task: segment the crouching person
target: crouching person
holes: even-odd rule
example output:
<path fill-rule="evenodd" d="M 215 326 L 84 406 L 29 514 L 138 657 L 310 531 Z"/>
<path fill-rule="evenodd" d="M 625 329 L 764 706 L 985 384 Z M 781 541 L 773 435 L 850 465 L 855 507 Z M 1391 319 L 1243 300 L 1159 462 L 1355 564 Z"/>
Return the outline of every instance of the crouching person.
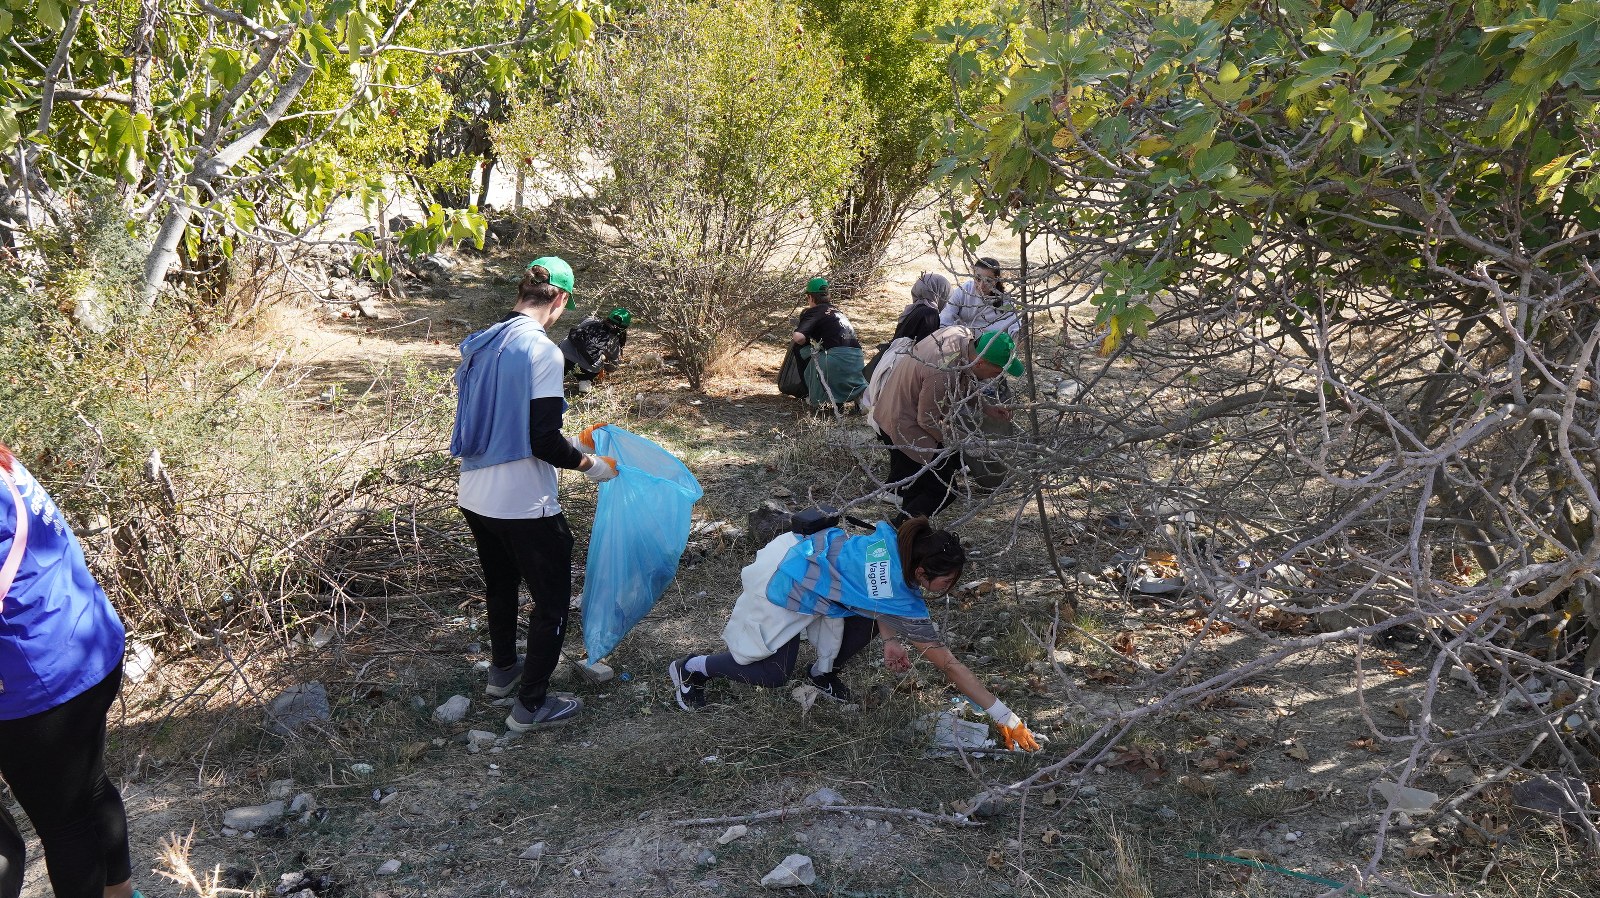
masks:
<path fill-rule="evenodd" d="M 908 520 L 897 529 L 881 521 L 870 535 L 851 536 L 837 526 L 804 536 L 790 532 L 773 539 L 742 572 L 742 590 L 722 635 L 728 651 L 687 656 L 669 665 L 679 707 L 690 712 L 706 706 L 705 684 L 716 678 L 769 687 L 787 683 L 797 665 L 802 634 L 816 647 L 817 660 L 808 671 L 808 678 L 824 696 L 840 702 L 852 701 L 851 693 L 835 671 L 862 651 L 876 634 L 885 636 L 884 661 L 893 670 L 909 670 L 910 660 L 903 643 L 907 643 L 943 673 L 948 682 L 994 719 L 1007 747 L 1035 751 L 1039 744 L 1023 721 L 983 686 L 976 676 L 943 644 L 923 598 L 924 591 L 946 593 L 960 577 L 966 554 L 955 534 L 933 529 L 925 517 Z"/>

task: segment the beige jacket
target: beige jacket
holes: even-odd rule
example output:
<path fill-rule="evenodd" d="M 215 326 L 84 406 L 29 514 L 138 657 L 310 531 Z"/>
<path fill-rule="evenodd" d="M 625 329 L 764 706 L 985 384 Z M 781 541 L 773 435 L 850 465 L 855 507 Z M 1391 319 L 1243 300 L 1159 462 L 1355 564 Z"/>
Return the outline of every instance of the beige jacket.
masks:
<path fill-rule="evenodd" d="M 973 344 L 977 334 L 965 326 L 953 325 L 941 328 L 917 343 L 908 356 L 900 359 L 889 374 L 872 410 L 873 424 L 901 451 L 914 460 L 924 464 L 931 462 L 950 437 L 948 422 L 962 402 L 975 392 L 976 380 L 969 369 L 975 359 Z"/>

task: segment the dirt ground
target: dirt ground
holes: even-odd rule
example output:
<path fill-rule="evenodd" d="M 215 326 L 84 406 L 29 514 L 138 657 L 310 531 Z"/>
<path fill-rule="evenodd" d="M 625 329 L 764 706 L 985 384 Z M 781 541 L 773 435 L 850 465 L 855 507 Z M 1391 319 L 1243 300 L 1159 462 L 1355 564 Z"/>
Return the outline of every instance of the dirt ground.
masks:
<path fill-rule="evenodd" d="M 545 895 L 732 896 L 762 893 L 760 878 L 791 853 L 810 856 L 817 880 L 793 893 L 846 896 L 1310 896 L 1328 892 L 1368 859 L 1383 801 L 1373 790 L 1405 753 L 1382 737 L 1406 733 L 1425 655 L 1413 644 L 1368 647 L 1358 682 L 1353 647 L 1331 647 L 1201 705 L 1140 723 L 1112 757 L 1006 801 L 975 810 L 966 802 L 990 785 L 1019 781 L 1151 698 L 1130 684 L 1192 650 L 1203 658 L 1184 669 L 1212 673 L 1254 658 L 1263 648 L 1238 632 L 1194 640 L 1200 622 L 1159 600 L 1136 601 L 1107 573 L 1116 541 L 1160 545 L 1156 533 L 1094 534 L 1092 522 L 1056 533 L 1057 549 L 1079 560 L 1066 585 L 1054 576 L 1024 490 L 954 509 L 966 532 L 986 532 L 963 586 L 933 609 L 952 648 L 1049 741 L 1041 755 L 935 752 L 920 720 L 957 704 L 931 667 L 894 675 L 870 651 L 847 674 L 860 703 L 803 708 L 786 692 L 723 686 L 715 708 L 692 716 L 675 707 L 665 666 L 689 650 L 713 650 L 753 545 L 736 530 L 763 500 L 854 502 L 884 466 L 863 418 L 810 419 L 773 387 L 787 329 L 775 320 L 773 333 L 722 370 L 704 393 L 691 393 L 642 324 L 622 368 L 601 392 L 572 401 L 569 430 L 603 419 L 657 439 L 687 462 L 706 490 L 680 574 L 649 618 L 609 658 L 619 678 L 596 687 L 558 672 L 587 708 L 570 727 L 520 738 L 505 734 L 505 705 L 482 694 L 487 638 L 469 545 L 458 520 L 445 577 L 459 587 L 386 599 L 317 637 L 313 628 L 253 665 L 211 655 L 159 664 L 149 679 L 127 689 L 111 735 L 111 767 L 129 808 L 137 885 L 151 898 L 195 891 L 149 872 L 164 867 L 162 840 L 193 833 L 189 854 L 202 886 L 320 898 Z M 330 391 L 349 398 L 346 415 L 388 382 L 379 372 L 401 363 L 448 371 L 461 338 L 505 313 L 519 264 L 517 257 L 462 258 L 454 271 L 387 304 L 383 320 L 350 319 L 316 303 L 276 310 L 241 351 L 294 372 L 310 428 L 339 411 Z M 1600 872 L 1555 822 L 1513 816 L 1492 792 L 1484 810 L 1517 830 L 1516 852 L 1404 833 L 1392 835 L 1382 871 L 1422 893 L 1564 896 L 1600 895 Z M 915 234 L 884 289 L 846 308 L 868 344 L 886 338 L 918 272 L 942 266 Z M 264 707 L 285 685 L 316 680 L 328 689 L 333 717 L 288 740 L 265 731 Z M 309 808 L 249 832 L 224 831 L 224 810 L 309 794 Z M 1483 775 L 1472 756 L 1426 758 L 1422 789 Z M 573 478 L 562 487 L 569 517 L 581 531 L 593 515 L 594 489 Z M 685 825 L 681 821 L 782 812 L 748 822 L 747 835 L 720 845 L 727 822 Z M 431 711 L 454 694 L 472 699 L 460 724 L 435 724 Z M 824 786 L 870 814 L 804 806 Z M 1068 599 L 1079 602 L 1081 634 L 1056 627 Z M 35 851 L 25 895 L 49 894 Z M 1015 244 L 997 236 L 985 251 L 1014 260 Z M 1461 710 L 1479 701 L 1467 684 L 1452 683 Z M 854 505 L 855 514 L 887 514 L 871 501 Z M 472 745 L 471 729 L 496 736 Z"/>

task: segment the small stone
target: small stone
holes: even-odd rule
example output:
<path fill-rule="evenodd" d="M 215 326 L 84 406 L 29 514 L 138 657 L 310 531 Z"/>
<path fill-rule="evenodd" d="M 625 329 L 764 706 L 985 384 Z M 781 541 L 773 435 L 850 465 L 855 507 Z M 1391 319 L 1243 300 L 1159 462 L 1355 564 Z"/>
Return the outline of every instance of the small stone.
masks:
<path fill-rule="evenodd" d="M 498 737 L 496 733 L 474 729 L 467 732 L 466 739 L 468 746 L 483 746 L 495 742 Z"/>
<path fill-rule="evenodd" d="M 316 810 L 317 803 L 312 793 L 304 792 L 295 796 L 289 807 L 289 811 L 297 813 Z"/>
<path fill-rule="evenodd" d="M 808 844 L 810 839 L 809 835 L 803 832 L 798 832 L 793 835 L 793 840 L 798 844 Z"/>
<path fill-rule="evenodd" d="M 291 795 L 293 788 L 295 782 L 291 779 L 281 779 L 269 782 L 266 789 L 266 797 L 273 800 L 286 799 Z"/>
<path fill-rule="evenodd" d="M 452 725 L 460 722 L 466 715 L 470 707 L 470 701 L 467 697 L 460 695 L 454 695 L 434 710 L 433 715 L 434 721 L 442 725 Z"/>
<path fill-rule="evenodd" d="M 156 657 L 153 649 L 147 644 L 137 641 L 128 641 L 127 646 L 127 656 L 123 666 L 124 674 L 131 683 L 137 684 L 143 682 L 153 670 L 156 664 Z"/>
<path fill-rule="evenodd" d="M 742 824 L 737 824 L 729 827 L 718 837 L 717 842 L 720 845 L 726 845 L 747 835 L 749 830 L 747 826 Z"/>
<path fill-rule="evenodd" d="M 824 807 L 846 805 L 846 800 L 838 792 L 828 787 L 823 787 L 814 791 L 803 800 L 802 805 L 808 807 Z"/>
<path fill-rule="evenodd" d="M 1157 811 L 1157 816 L 1164 820 L 1170 821 L 1175 820 L 1178 816 L 1177 812 L 1169 807 L 1165 806 L 1161 806 Z"/>
<path fill-rule="evenodd" d="M 233 837 L 239 835 L 239 830 L 224 825 L 221 829 L 221 834 L 226 837 Z"/>
<path fill-rule="evenodd" d="M 414 713 L 421 713 L 427 711 L 427 700 L 419 695 L 412 695 L 409 700 L 409 705 Z"/>
<path fill-rule="evenodd" d="M 519 859 L 535 861 L 542 861 L 546 848 L 546 844 L 543 840 L 530 845 L 518 855 Z"/>
<path fill-rule="evenodd" d="M 350 765 L 349 770 L 356 775 L 364 777 L 372 775 L 375 771 L 374 766 L 368 763 L 362 762 L 358 762 Z"/>
<path fill-rule="evenodd" d="M 303 870 L 289 873 L 281 874 L 279 883 L 275 889 L 276 894 L 281 896 L 294 892 L 298 892 L 307 876 Z"/>
<path fill-rule="evenodd" d="M 815 881 L 816 877 L 812 860 L 804 855 L 792 854 L 787 857 L 761 880 L 761 885 L 768 888 L 786 888 L 812 885 Z"/>
<path fill-rule="evenodd" d="M 1298 842 L 1302 835 L 1300 832 L 1289 832 L 1284 834 L 1283 838 L 1285 842 L 1294 843 Z"/>
<path fill-rule="evenodd" d="M 397 800 L 400 794 L 398 791 L 394 791 L 383 796 L 379 801 L 380 806 L 385 806 L 390 804 Z"/>
<path fill-rule="evenodd" d="M 380 876 L 387 876 L 397 874 L 402 866 L 400 861 L 396 859 L 389 859 L 382 863 L 376 870 L 376 874 Z"/>
<path fill-rule="evenodd" d="M 717 857 L 707 848 L 702 848 L 698 856 L 696 863 L 700 866 L 711 866 L 717 864 Z"/>
<path fill-rule="evenodd" d="M 285 803 L 279 799 L 262 805 L 241 807 L 228 810 L 224 814 L 223 821 L 225 826 L 241 831 L 253 830 L 279 819 L 285 813 Z"/>

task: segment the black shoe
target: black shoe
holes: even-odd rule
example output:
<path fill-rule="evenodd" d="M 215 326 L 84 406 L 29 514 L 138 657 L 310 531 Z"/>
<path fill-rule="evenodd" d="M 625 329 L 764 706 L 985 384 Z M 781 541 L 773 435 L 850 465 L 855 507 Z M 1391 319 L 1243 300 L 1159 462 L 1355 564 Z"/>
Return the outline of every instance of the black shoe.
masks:
<path fill-rule="evenodd" d="M 809 676 L 809 680 L 825 697 L 842 704 L 854 703 L 853 693 L 835 673 L 831 671 L 820 675 L 813 674 Z"/>
<path fill-rule="evenodd" d="M 673 661 L 669 666 L 669 675 L 674 685 L 676 701 L 682 710 L 693 712 L 703 709 L 707 704 L 704 687 L 708 679 L 706 675 L 690 671 L 685 666 L 693 655 Z"/>

